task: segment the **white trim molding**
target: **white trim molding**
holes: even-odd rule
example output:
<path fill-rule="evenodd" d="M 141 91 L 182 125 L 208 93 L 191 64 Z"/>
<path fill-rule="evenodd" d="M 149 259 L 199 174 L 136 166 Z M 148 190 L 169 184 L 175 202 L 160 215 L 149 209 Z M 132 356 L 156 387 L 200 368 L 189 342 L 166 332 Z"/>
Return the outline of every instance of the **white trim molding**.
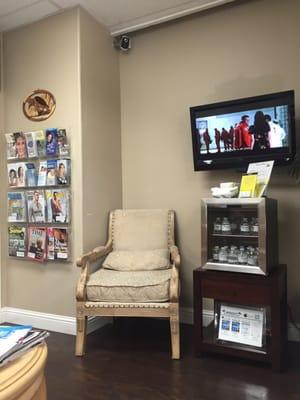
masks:
<path fill-rule="evenodd" d="M 38 328 L 60 333 L 72 335 L 76 335 L 76 318 L 72 317 L 53 314 L 49 314 L 40 312 L 9 307 L 0 308 L 0 323 L 8 322 L 9 323 L 24 324 L 31 325 Z M 90 317 L 88 320 L 88 334 L 100 328 L 109 323 L 112 323 L 112 317 Z M 180 310 L 180 322 L 186 324 L 193 325 L 193 308 L 188 308 L 182 307 Z M 288 330 L 288 337 L 289 341 L 295 341 L 300 342 L 300 329 L 298 329 L 293 325 L 289 323 Z M 207 327 L 214 317 L 213 311 L 207 309 L 203 311 L 203 325 Z"/>
<path fill-rule="evenodd" d="M 0 323 L 6 322 L 11 323 L 31 325 L 37 328 L 65 334 L 76 335 L 76 318 L 74 317 L 51 314 L 15 308 L 9 307 L 5 307 L 0 310 Z M 88 333 L 90 333 L 112 321 L 111 318 L 105 317 L 92 317 L 88 319 Z"/>

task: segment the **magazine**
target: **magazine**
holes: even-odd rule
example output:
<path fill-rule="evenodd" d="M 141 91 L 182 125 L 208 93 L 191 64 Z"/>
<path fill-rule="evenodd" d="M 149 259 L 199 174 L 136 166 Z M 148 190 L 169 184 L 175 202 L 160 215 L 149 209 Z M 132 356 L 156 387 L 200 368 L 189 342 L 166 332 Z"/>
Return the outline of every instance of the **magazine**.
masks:
<path fill-rule="evenodd" d="M 15 159 L 16 157 L 16 152 L 15 145 L 14 134 L 12 133 L 7 133 L 5 134 L 6 140 L 6 145 L 7 159 Z"/>
<path fill-rule="evenodd" d="M 66 129 L 58 129 L 57 133 L 58 147 L 58 152 L 60 156 L 69 156 L 70 154 L 70 147 L 66 132 Z"/>
<path fill-rule="evenodd" d="M 46 257 L 46 228 L 33 227 L 29 227 L 28 230 L 28 236 L 27 257 L 30 259 L 32 259 L 39 262 L 44 262 Z"/>
<path fill-rule="evenodd" d="M 17 177 L 17 187 L 25 187 L 27 184 L 27 179 L 26 168 L 27 168 L 25 163 L 16 163 L 15 166 Z"/>
<path fill-rule="evenodd" d="M 57 155 L 58 153 L 58 142 L 57 129 L 52 128 L 50 129 L 46 129 L 45 136 L 46 134 L 46 155 Z"/>
<path fill-rule="evenodd" d="M 66 228 L 47 228 L 48 246 L 47 252 L 48 260 L 53 260 L 60 259 L 67 260 L 69 255 L 68 242 L 68 229 Z"/>
<path fill-rule="evenodd" d="M 47 177 L 47 161 L 40 161 L 38 173 L 38 180 L 37 185 L 40 186 L 44 186 L 46 185 Z"/>
<path fill-rule="evenodd" d="M 17 164 L 11 164 L 11 163 L 7 165 L 8 175 L 8 186 L 11 187 L 17 187 Z"/>
<path fill-rule="evenodd" d="M 47 160 L 47 173 L 46 184 L 47 186 L 51 186 L 56 185 L 56 178 L 57 160 Z"/>
<path fill-rule="evenodd" d="M 37 147 L 36 143 L 35 132 L 26 132 L 24 133 L 25 135 L 27 148 L 28 158 L 33 158 L 38 156 Z"/>
<path fill-rule="evenodd" d="M 47 208 L 47 217 L 46 222 L 50 223 L 53 222 L 64 223 L 68 223 L 70 219 L 69 216 L 69 190 L 63 189 L 57 189 L 53 190 L 46 190 L 45 192 Z"/>
<path fill-rule="evenodd" d="M 8 222 L 26 222 L 25 207 L 25 197 L 24 192 L 8 192 Z"/>
<path fill-rule="evenodd" d="M 13 134 L 15 145 L 15 157 L 20 159 L 24 159 L 27 158 L 27 153 L 26 138 L 23 132 L 15 132 Z"/>
<path fill-rule="evenodd" d="M 56 161 L 58 162 L 57 163 L 56 180 L 58 185 L 68 185 L 70 182 L 70 160 L 66 160 L 60 159 Z"/>
<path fill-rule="evenodd" d="M 40 190 L 37 190 L 33 191 L 28 191 L 27 194 L 27 201 L 28 217 L 28 221 L 31 223 L 40 223 L 45 222 L 45 202 L 44 191 Z"/>
<path fill-rule="evenodd" d="M 27 158 L 27 152 L 26 139 L 24 133 L 20 132 L 17 132 L 13 133 L 9 133 L 5 134 L 6 138 L 6 143 L 7 159 L 23 158 Z"/>
<path fill-rule="evenodd" d="M 25 252 L 26 228 L 22 226 L 12 225 L 8 227 L 8 242 L 9 256 L 21 257 L 25 257 Z"/>
<path fill-rule="evenodd" d="M 38 130 L 40 131 L 36 131 L 35 134 L 36 145 L 38 157 L 44 157 L 46 154 L 46 141 L 45 134 L 43 130 Z"/>
<path fill-rule="evenodd" d="M 36 186 L 36 173 L 35 164 L 33 163 L 26 163 L 26 174 L 27 186 Z"/>
<path fill-rule="evenodd" d="M 24 326 L 18 325 L 8 326 L 2 325 L 0 328 L 0 367 L 13 360 L 22 356 L 26 352 L 38 344 L 43 343 L 45 339 L 49 336 L 49 333 L 46 331 L 34 329 L 30 326 Z"/>

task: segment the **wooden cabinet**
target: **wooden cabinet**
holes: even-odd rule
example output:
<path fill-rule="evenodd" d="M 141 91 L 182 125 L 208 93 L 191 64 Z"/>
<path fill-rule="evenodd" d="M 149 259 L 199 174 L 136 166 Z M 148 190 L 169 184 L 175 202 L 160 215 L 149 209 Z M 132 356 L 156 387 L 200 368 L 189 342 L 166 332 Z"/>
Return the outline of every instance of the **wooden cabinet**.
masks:
<path fill-rule="evenodd" d="M 280 371 L 283 367 L 287 341 L 287 274 L 285 265 L 279 265 L 270 272 L 268 276 L 208 270 L 200 268 L 195 269 L 193 274 L 194 286 L 194 315 L 195 343 L 196 355 L 200 356 L 205 353 L 216 353 L 246 358 L 269 363 L 271 364 L 273 370 Z M 215 339 L 215 334 L 214 321 L 207 327 L 203 327 L 203 298 L 213 299 L 216 302 L 221 302 L 245 306 L 260 307 L 264 307 L 269 310 L 269 328 L 266 333 L 266 345 L 264 349 L 259 350 L 255 348 L 248 347 L 246 348 L 240 345 L 222 343 Z"/>

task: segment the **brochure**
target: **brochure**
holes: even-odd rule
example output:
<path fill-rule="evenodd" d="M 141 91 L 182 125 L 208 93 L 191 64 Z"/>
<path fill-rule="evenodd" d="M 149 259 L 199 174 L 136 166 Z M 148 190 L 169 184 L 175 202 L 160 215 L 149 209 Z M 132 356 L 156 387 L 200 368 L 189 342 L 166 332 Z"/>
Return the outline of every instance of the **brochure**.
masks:
<path fill-rule="evenodd" d="M 231 305 L 221 304 L 220 307 L 218 334 L 218 340 L 222 340 L 257 347 L 263 347 L 263 336 L 265 325 L 265 309 L 261 308 L 254 308 L 237 306 Z"/>
<path fill-rule="evenodd" d="M 35 132 L 25 132 L 24 135 L 25 135 L 27 148 L 28 158 L 33 158 L 38 156 L 36 141 Z"/>
<path fill-rule="evenodd" d="M 255 197 L 255 193 L 257 180 L 257 174 L 251 174 L 247 175 L 243 175 L 242 178 L 240 187 L 239 198 L 250 198 Z"/>
<path fill-rule="evenodd" d="M 257 181 L 255 193 L 255 197 L 261 197 L 264 193 L 270 180 L 271 175 L 274 163 L 274 160 L 270 161 L 267 161 L 254 163 L 250 163 L 248 167 L 247 174 L 251 174 L 256 173 L 257 175 Z"/>

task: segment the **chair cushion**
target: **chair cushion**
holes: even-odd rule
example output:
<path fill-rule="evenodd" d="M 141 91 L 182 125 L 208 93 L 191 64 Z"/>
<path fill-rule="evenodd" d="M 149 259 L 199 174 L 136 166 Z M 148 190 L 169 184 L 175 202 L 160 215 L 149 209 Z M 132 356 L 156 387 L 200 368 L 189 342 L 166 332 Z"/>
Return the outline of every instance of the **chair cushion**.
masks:
<path fill-rule="evenodd" d="M 159 249 L 155 250 L 133 251 L 112 251 L 106 258 L 103 264 L 103 268 L 121 271 L 139 271 L 156 270 L 165 269 L 170 267 L 170 254 L 168 249 Z"/>
<path fill-rule="evenodd" d="M 113 213 L 113 221 L 112 226 L 113 234 L 113 250 L 151 250 L 168 248 L 168 234 L 170 234 L 169 227 L 169 210 L 161 210 L 115 210 Z"/>
<path fill-rule="evenodd" d="M 171 273 L 171 269 L 152 271 L 121 271 L 115 271 L 102 268 L 90 275 L 87 285 L 87 301 L 93 301 L 116 302 L 164 302 L 169 300 L 169 288 Z"/>

